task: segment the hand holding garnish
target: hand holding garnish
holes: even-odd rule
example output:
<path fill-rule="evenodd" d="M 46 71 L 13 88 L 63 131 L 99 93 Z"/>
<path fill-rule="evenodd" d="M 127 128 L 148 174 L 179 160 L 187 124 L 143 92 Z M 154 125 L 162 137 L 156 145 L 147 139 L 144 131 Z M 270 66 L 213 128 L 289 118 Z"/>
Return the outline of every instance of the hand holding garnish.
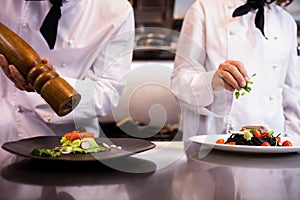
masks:
<path fill-rule="evenodd" d="M 251 78 L 257 75 L 256 74 L 255 72 L 246 82 L 246 84 L 242 89 L 241 91 L 235 91 L 235 97 L 237 100 L 240 96 L 244 96 L 246 93 L 247 92 L 249 93 L 252 89 L 249 85 L 253 84 L 253 81 L 251 81 Z"/>

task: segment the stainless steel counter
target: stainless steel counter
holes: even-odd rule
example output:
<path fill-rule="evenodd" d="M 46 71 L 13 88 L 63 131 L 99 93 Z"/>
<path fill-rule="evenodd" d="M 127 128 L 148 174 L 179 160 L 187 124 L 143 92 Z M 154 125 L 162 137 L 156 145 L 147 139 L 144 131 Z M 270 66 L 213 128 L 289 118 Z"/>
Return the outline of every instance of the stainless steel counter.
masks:
<path fill-rule="evenodd" d="M 300 154 L 296 153 L 290 154 L 242 154 L 212 151 L 205 157 L 198 153 L 200 145 L 196 144 L 191 145 L 180 142 L 156 142 L 157 148 L 126 158 L 104 163 L 96 162 L 73 164 L 75 163 L 36 162 L 32 160 L 23 159 L 1 150 L 1 158 L 0 199 L 4 200 L 33 199 L 67 199 L 86 200 L 103 199 L 107 200 L 114 199 L 130 200 L 151 199 L 176 199 L 201 200 L 220 199 L 224 200 L 245 199 L 263 200 L 268 199 L 277 200 L 295 200 L 300 199 L 299 185 L 300 181 Z M 183 150 L 188 147 L 188 150 Z"/>

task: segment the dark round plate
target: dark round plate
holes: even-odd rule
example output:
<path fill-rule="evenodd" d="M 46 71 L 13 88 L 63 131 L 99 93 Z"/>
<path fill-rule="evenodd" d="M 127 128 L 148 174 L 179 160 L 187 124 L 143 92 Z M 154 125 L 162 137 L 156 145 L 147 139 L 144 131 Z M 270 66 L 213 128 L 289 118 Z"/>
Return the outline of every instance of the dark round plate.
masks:
<path fill-rule="evenodd" d="M 87 161 L 97 161 L 95 160 L 102 161 L 112 159 L 120 157 L 125 157 L 141 152 L 154 148 L 156 146 L 151 142 L 146 140 L 129 138 L 97 138 L 95 139 L 97 143 L 105 143 L 109 145 L 114 144 L 123 148 L 119 149 L 114 148 L 110 150 L 103 152 L 94 153 L 88 154 L 69 154 L 54 158 L 48 157 L 44 157 L 34 156 L 30 155 L 30 151 L 34 148 L 47 148 L 52 149 L 56 146 L 60 145 L 60 141 L 61 137 L 57 136 L 39 136 L 37 137 L 28 138 L 15 141 L 7 142 L 2 145 L 2 148 L 9 152 L 25 157 L 29 157 L 34 159 L 47 160 L 74 161 L 78 162 Z"/>

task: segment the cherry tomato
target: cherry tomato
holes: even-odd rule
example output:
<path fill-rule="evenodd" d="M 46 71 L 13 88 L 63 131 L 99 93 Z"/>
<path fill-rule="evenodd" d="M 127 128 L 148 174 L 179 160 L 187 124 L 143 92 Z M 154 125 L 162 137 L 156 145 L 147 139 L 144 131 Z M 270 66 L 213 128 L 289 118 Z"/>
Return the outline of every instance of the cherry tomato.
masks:
<path fill-rule="evenodd" d="M 281 142 L 281 138 L 278 136 L 276 137 L 277 143 L 280 143 Z"/>
<path fill-rule="evenodd" d="M 236 142 L 227 142 L 226 144 L 232 145 L 236 145 Z"/>
<path fill-rule="evenodd" d="M 259 146 L 271 146 L 269 142 L 264 142 Z"/>
<path fill-rule="evenodd" d="M 270 136 L 271 135 L 267 132 L 265 131 L 261 133 L 261 138 L 269 138 Z"/>
<path fill-rule="evenodd" d="M 287 140 L 283 142 L 282 145 L 283 146 L 292 146 L 292 143 L 288 140 Z"/>
<path fill-rule="evenodd" d="M 222 139 L 217 139 L 216 142 L 218 144 L 224 144 L 225 142 L 225 140 L 221 138 Z"/>
<path fill-rule="evenodd" d="M 257 138 L 261 138 L 262 137 L 261 133 L 257 130 L 254 130 L 252 134 Z"/>

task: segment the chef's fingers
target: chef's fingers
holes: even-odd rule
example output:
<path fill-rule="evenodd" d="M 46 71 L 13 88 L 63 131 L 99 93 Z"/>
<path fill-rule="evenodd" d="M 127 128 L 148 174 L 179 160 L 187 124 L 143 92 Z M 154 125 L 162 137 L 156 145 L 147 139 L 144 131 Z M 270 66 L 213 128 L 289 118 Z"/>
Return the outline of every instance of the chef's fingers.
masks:
<path fill-rule="evenodd" d="M 234 89 L 239 90 L 241 90 L 242 87 L 241 87 L 232 74 L 228 71 L 224 70 L 220 70 L 218 73 L 219 77 L 223 80 L 224 86 L 226 90 L 228 87 L 229 86 Z M 225 87 L 226 84 L 227 87 Z"/>
<path fill-rule="evenodd" d="M 231 60 L 226 61 L 230 64 L 234 65 L 246 80 L 249 78 L 248 74 L 243 64 L 244 63 L 242 63 L 238 61 L 232 60 Z"/>
<path fill-rule="evenodd" d="M 14 83 L 15 87 L 21 90 L 24 90 L 29 92 L 33 92 L 34 90 L 27 82 L 24 77 L 20 74 L 16 67 L 12 65 L 9 65 L 4 55 L 2 54 L 0 54 L 0 65 L 3 71 L 8 78 Z"/>
<path fill-rule="evenodd" d="M 230 79 L 225 77 L 228 76 L 232 76 L 227 74 L 229 73 L 224 71 L 223 71 L 220 67 L 215 73 L 212 79 L 212 86 L 214 90 L 220 90 L 225 88 L 225 89 L 233 92 L 235 89 L 232 85 L 232 83 L 228 82 L 228 79 Z M 231 81 L 234 81 L 233 77 Z M 236 84 L 237 86 L 239 85 L 237 84 Z"/>
<path fill-rule="evenodd" d="M 10 74 L 13 80 L 15 87 L 16 87 L 21 90 L 24 90 L 28 92 L 34 92 L 34 89 L 29 85 L 28 84 L 26 80 L 19 72 L 15 66 L 11 65 L 9 65 L 8 68 L 10 72 Z"/>
<path fill-rule="evenodd" d="M 220 65 L 217 72 L 219 77 L 223 79 L 224 83 L 225 82 L 233 88 L 237 90 L 241 90 L 242 86 L 243 88 L 245 84 L 246 83 L 244 78 L 243 77 L 236 68 L 232 65 L 228 63 L 224 63 Z"/>
<path fill-rule="evenodd" d="M 53 65 L 49 59 L 45 57 L 45 58 L 42 59 L 42 63 L 47 64 L 51 69 L 55 70 Z"/>
<path fill-rule="evenodd" d="M 13 79 L 10 73 L 10 71 L 8 67 L 8 63 L 6 59 L 3 54 L 0 54 L 0 64 L 1 68 L 5 74 L 9 79 L 13 81 Z"/>
<path fill-rule="evenodd" d="M 231 91 L 232 92 L 236 89 L 234 88 L 229 84 L 225 81 L 224 82 L 224 87 L 225 89 Z"/>
<path fill-rule="evenodd" d="M 223 63 L 222 63 L 219 68 L 219 74 L 224 77 L 224 79 L 236 89 L 239 90 L 246 85 L 246 82 L 248 78 L 243 75 L 240 70 L 245 71 L 244 67 L 243 67 L 242 63 L 235 61 L 227 61 Z M 245 72 L 244 72 L 242 73 L 247 73 Z"/>

